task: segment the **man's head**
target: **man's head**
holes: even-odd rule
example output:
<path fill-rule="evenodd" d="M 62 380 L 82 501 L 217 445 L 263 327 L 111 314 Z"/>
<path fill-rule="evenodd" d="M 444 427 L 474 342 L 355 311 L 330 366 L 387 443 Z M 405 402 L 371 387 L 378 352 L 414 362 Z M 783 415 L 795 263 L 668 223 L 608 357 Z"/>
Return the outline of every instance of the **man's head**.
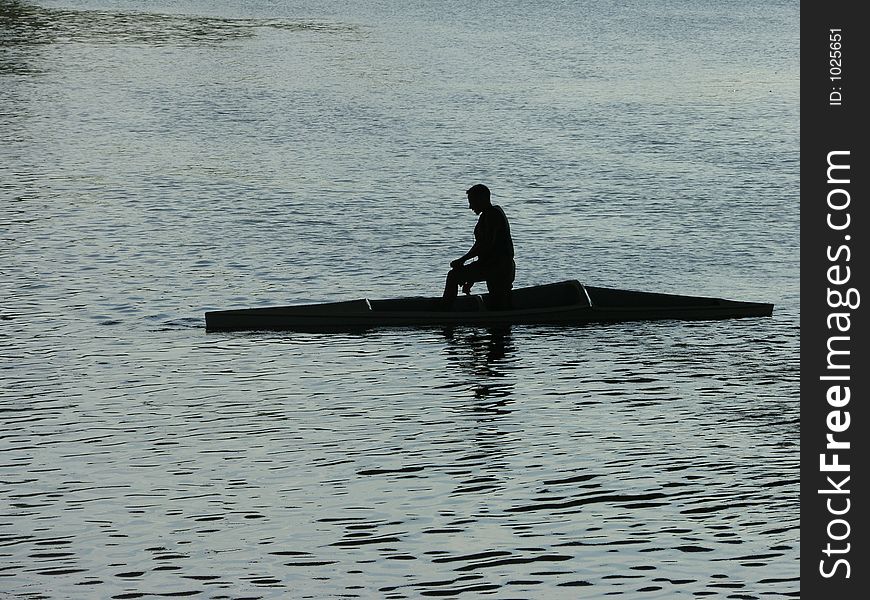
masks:
<path fill-rule="evenodd" d="M 484 184 L 476 184 L 466 191 L 469 203 L 469 208 L 473 210 L 475 214 L 479 214 L 486 208 L 491 206 L 490 191 Z"/>

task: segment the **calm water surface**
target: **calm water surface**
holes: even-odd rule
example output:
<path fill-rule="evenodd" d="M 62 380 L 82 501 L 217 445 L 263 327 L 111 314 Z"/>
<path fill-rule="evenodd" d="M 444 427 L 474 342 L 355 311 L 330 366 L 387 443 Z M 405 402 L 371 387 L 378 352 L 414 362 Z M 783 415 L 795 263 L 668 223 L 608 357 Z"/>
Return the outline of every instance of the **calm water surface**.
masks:
<path fill-rule="evenodd" d="M 0 0 L 0 598 L 408 598 L 443 596 L 510 598 L 798 598 L 798 472 L 798 2 L 782 2 L 404 2 Z M 518 254 L 518 286 L 575 278 L 595 285 L 774 302 L 774 318 L 694 323 L 640 323 L 574 328 L 376 330 L 363 334 L 205 334 L 203 311 L 222 308 L 439 293 L 448 263 L 469 248 L 474 221 L 462 192 L 478 181 L 488 183 L 511 220 Z"/>

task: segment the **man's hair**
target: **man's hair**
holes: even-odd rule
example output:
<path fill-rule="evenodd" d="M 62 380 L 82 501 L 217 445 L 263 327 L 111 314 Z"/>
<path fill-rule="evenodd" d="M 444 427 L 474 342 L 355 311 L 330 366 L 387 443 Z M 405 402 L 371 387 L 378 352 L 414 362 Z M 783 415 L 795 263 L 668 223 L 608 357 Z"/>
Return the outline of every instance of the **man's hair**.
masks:
<path fill-rule="evenodd" d="M 466 193 L 469 199 L 479 199 L 484 201 L 489 204 L 490 200 L 490 191 L 488 187 L 482 184 L 476 184 L 467 190 Z"/>

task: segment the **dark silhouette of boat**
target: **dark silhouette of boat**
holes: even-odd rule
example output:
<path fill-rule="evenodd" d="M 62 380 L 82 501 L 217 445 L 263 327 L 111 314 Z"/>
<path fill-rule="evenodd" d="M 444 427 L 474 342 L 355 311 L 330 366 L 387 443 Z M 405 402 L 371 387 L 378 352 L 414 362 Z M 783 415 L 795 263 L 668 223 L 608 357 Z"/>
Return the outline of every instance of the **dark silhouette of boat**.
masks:
<path fill-rule="evenodd" d="M 317 304 L 215 311 L 205 313 L 207 331 L 258 330 L 285 330 L 318 331 L 366 329 L 380 327 L 415 327 L 467 325 L 471 326 L 544 325 L 566 325 L 647 320 L 707 320 L 749 317 L 770 317 L 773 310 L 773 304 L 622 290 L 581 285 L 576 279 L 562 282 L 516 289 L 511 292 L 512 308 L 505 310 L 488 310 L 488 294 L 460 296 L 454 303 L 452 310 L 444 310 L 440 298 L 417 297 L 377 300 L 364 299 Z"/>

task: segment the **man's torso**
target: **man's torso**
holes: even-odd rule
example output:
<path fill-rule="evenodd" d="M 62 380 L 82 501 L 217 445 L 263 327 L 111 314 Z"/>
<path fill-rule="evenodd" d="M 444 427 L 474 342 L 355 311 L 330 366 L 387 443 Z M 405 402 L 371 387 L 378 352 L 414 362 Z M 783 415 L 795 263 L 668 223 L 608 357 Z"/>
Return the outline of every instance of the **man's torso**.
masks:
<path fill-rule="evenodd" d="M 475 228 L 475 237 L 477 241 L 483 241 L 492 238 L 493 244 L 481 253 L 479 259 L 486 262 L 509 259 L 514 258 L 514 250 L 508 221 L 504 212 L 500 206 L 491 206 L 482 212 Z"/>

